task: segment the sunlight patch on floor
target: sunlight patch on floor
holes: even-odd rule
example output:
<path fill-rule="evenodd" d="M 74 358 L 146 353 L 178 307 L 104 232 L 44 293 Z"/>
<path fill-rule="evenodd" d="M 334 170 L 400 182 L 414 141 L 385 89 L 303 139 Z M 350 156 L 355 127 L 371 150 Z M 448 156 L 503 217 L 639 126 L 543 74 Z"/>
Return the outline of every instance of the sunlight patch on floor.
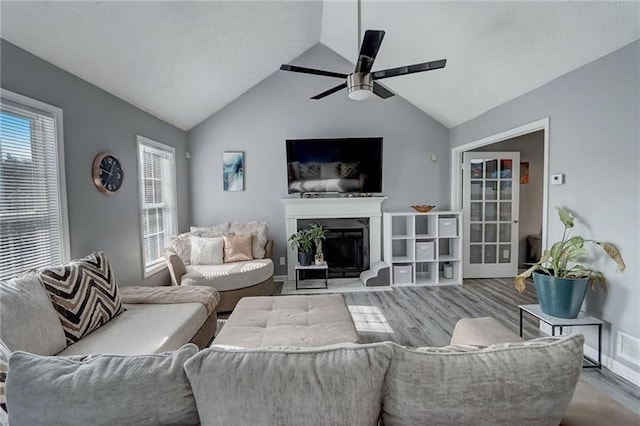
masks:
<path fill-rule="evenodd" d="M 380 308 L 374 306 L 354 305 L 348 305 L 348 308 L 354 321 L 357 331 L 362 332 L 389 333 L 395 333 L 388 323 Z"/>

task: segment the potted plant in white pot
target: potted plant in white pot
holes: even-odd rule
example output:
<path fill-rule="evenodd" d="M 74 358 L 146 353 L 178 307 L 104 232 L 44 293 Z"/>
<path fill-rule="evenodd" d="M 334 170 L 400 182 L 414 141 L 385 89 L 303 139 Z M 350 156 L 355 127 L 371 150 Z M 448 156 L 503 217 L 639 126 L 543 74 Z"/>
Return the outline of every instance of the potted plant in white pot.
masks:
<path fill-rule="evenodd" d="M 292 250 L 297 250 L 298 256 L 298 261 L 301 266 L 310 266 L 312 262 L 313 256 L 312 244 L 313 240 L 310 235 L 309 230 L 303 229 L 291 234 L 287 241 L 291 241 L 290 242 Z"/>
<path fill-rule="evenodd" d="M 313 241 L 314 241 L 316 249 L 315 256 L 315 265 L 324 265 L 325 263 L 322 244 L 322 241 L 326 239 L 326 235 L 327 231 L 321 224 L 315 223 L 310 226 L 308 233 Z"/>
<path fill-rule="evenodd" d="M 522 293 L 526 287 L 526 279 L 532 276 L 541 310 L 548 315 L 564 318 L 577 318 L 589 284 L 594 291 L 597 282 L 606 291 L 606 281 L 602 272 L 588 268 L 577 262 L 589 253 L 584 245 L 591 243 L 603 249 L 606 254 L 617 264 L 618 271 L 622 271 L 626 268 L 624 261 L 618 249 L 612 244 L 576 236 L 571 236 L 571 231 L 574 226 L 574 216 L 565 208 L 557 208 L 560 219 L 564 226 L 564 232 L 561 240 L 553 244 L 550 250 L 545 250 L 539 261 L 515 278 L 515 285 L 517 290 Z"/>

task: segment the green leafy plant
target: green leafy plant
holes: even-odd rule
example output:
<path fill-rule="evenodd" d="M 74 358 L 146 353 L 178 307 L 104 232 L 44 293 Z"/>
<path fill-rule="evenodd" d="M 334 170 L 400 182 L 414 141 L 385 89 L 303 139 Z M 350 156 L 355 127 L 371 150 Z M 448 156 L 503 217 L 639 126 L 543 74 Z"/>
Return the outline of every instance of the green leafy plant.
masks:
<path fill-rule="evenodd" d="M 310 234 L 309 230 L 303 229 L 291 234 L 288 240 L 290 243 L 292 249 L 307 253 L 312 252 L 312 245 L 313 239 Z"/>
<path fill-rule="evenodd" d="M 568 209 L 556 207 L 560 220 L 564 226 L 562 240 L 554 243 L 550 250 L 545 250 L 538 262 L 516 277 L 514 281 L 517 290 L 522 293 L 526 287 L 526 280 L 534 271 L 559 278 L 588 278 L 592 289 L 595 289 L 596 281 L 606 292 L 606 281 L 602 272 L 588 268 L 578 263 L 578 260 L 588 254 L 585 244 L 591 243 L 603 249 L 608 256 L 617 264 L 617 270 L 622 272 L 625 268 L 625 263 L 618 249 L 612 244 L 576 236 L 571 236 L 571 231 L 574 226 L 575 219 Z"/>
<path fill-rule="evenodd" d="M 309 227 L 308 232 L 311 239 L 315 242 L 316 248 L 316 255 L 321 257 L 322 253 L 322 240 L 325 240 L 327 231 L 323 226 L 317 223 L 314 223 Z"/>

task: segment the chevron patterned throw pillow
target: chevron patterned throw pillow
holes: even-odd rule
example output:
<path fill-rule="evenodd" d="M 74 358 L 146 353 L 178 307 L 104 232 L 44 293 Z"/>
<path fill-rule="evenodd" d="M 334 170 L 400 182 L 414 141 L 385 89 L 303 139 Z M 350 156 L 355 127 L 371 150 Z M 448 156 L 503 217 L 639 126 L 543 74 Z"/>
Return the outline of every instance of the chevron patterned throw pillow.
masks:
<path fill-rule="evenodd" d="M 67 344 L 71 345 L 98 328 L 125 310 L 114 275 L 107 258 L 104 252 L 96 252 L 82 259 L 72 261 L 59 266 L 47 268 L 41 271 L 41 280 L 51 299 L 53 306 L 57 312 L 66 336 Z"/>

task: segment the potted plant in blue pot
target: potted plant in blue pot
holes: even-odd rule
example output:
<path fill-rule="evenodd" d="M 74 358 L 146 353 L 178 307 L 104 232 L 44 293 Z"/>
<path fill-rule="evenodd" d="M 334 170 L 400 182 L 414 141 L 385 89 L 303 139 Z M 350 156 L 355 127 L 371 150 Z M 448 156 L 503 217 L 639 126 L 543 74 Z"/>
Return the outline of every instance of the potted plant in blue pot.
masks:
<path fill-rule="evenodd" d="M 312 262 L 313 258 L 313 253 L 312 246 L 313 240 L 310 234 L 309 230 L 303 229 L 291 234 L 287 241 L 291 241 L 290 242 L 292 250 L 297 250 L 298 256 L 298 261 L 301 266 L 310 266 Z"/>
<path fill-rule="evenodd" d="M 625 264 L 619 250 L 612 244 L 571 235 L 571 231 L 574 226 L 574 216 L 565 208 L 557 208 L 560 219 L 564 226 L 564 232 L 561 240 L 553 244 L 550 250 L 545 250 L 538 262 L 515 278 L 516 289 L 520 292 L 524 292 L 526 285 L 526 279 L 532 275 L 541 311 L 549 315 L 562 318 L 577 318 L 589 284 L 593 290 L 597 282 L 606 291 L 606 281 L 602 272 L 588 268 L 577 262 L 589 253 L 584 245 L 590 243 L 601 248 L 617 265 L 618 272 L 625 270 Z"/>

